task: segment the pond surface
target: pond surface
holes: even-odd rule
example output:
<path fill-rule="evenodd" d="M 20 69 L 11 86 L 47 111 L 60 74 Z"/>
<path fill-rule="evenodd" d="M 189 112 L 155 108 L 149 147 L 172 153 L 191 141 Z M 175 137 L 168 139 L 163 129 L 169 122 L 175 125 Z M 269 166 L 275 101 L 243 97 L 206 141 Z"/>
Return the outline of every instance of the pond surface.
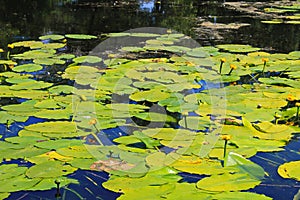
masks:
<path fill-rule="evenodd" d="M 250 12 L 245 12 L 240 8 L 247 8 L 251 10 L 254 6 L 249 2 L 244 4 L 240 7 L 229 2 L 224 4 L 220 1 L 163 1 L 157 2 L 149 0 L 132 1 L 88 1 L 72 0 L 66 1 L 58 0 L 32 1 L 3 0 L 0 6 L 0 49 L 8 50 L 7 44 L 18 41 L 27 40 L 37 40 L 40 35 L 77 33 L 94 35 L 98 37 L 97 41 L 75 42 L 68 38 L 69 46 L 58 50 L 62 52 L 72 53 L 78 57 L 94 49 L 90 54 L 97 55 L 97 45 L 106 37 L 105 33 L 117 33 L 140 27 L 164 27 L 192 37 L 202 46 L 208 46 L 222 44 L 248 44 L 270 53 L 288 53 L 292 51 L 299 51 L 300 37 L 300 24 L 274 24 L 262 23 L 263 20 L 270 20 L 279 16 L 275 15 L 264 15 L 258 12 L 271 5 L 268 1 L 254 5 L 261 10 Z M 281 141 L 276 140 L 271 148 L 278 152 L 260 152 L 248 159 L 262 166 L 268 176 L 257 186 L 253 189 L 244 189 L 247 191 L 266 195 L 274 199 L 292 199 L 300 189 L 299 181 L 280 177 L 277 172 L 278 166 L 287 162 L 299 160 L 299 136 L 295 135 L 288 143 L 284 151 L 278 151 Z M 75 173 L 71 174 L 67 178 L 80 180 L 80 185 L 72 184 L 61 189 L 59 195 L 56 189 L 41 191 L 12 192 L 8 199 L 55 199 L 55 195 L 62 197 L 58 199 L 116 199 L 121 195 L 103 188 L 102 183 L 110 178 L 107 173 L 87 170 L 79 170 Z M 238 78 L 223 82 L 225 87 L 229 87 L 229 94 L 239 95 L 232 88 L 240 76 L 251 83 L 255 82 L 257 73 L 262 80 L 281 73 L 275 65 L 277 61 L 283 62 L 291 60 L 296 64 L 298 54 L 290 57 L 285 54 L 276 54 L 270 64 L 275 69 L 261 74 L 257 71 L 262 67 L 261 56 L 254 61 L 257 68 L 250 73 L 251 79 L 239 71 Z M 160 122 L 147 124 L 147 116 L 139 115 L 126 119 L 125 125 L 120 121 L 122 125 L 105 130 L 97 136 L 105 143 L 122 136 L 127 137 L 126 130 L 131 128 L 126 126 L 129 121 L 152 128 L 162 126 Z M 188 127 L 187 119 L 191 121 L 193 116 L 200 116 L 191 112 L 185 118 L 176 112 L 167 111 L 161 106 L 154 106 L 148 101 L 142 105 L 136 104 L 142 97 L 131 98 L 129 103 L 126 95 L 125 102 L 137 107 L 133 109 L 141 110 L 145 106 L 151 107 L 150 111 L 160 114 L 167 114 L 178 120 L 177 122 L 170 120 L 167 126 L 173 128 Z M 32 73 L 36 80 L 59 84 L 74 85 L 74 78 L 67 81 L 55 74 L 60 71 L 55 66 L 46 71 Z M 24 127 L 32 124 L 47 121 L 37 117 L 31 117 L 25 122 L 12 123 L 8 130 L 5 124 L 0 125 L 2 139 L 14 136 Z M 200 92 L 204 89 L 218 89 L 224 87 L 213 81 L 202 82 L 195 77 L 195 81 L 200 84 L 202 88 L 187 89 L 181 94 L 186 95 Z M 160 56 L 150 62 L 165 64 L 163 60 L 173 58 L 173 49 L 168 52 L 161 51 L 142 54 L 146 59 L 155 56 Z M 240 59 L 223 52 L 228 48 L 219 46 L 220 56 L 215 49 L 209 50 L 217 66 L 223 55 L 234 63 Z M 194 175 L 190 173 L 181 173 L 182 182 L 196 183 L 207 175 Z M 26 97 L 20 98 L 1 98 L 1 106 L 26 102 Z M 288 86 L 295 87 L 293 91 L 295 95 L 299 88 L 295 80 L 300 79 L 294 63 L 292 82 Z M 16 163 L 22 166 L 31 167 L 32 164 L 21 159 L 15 160 L 8 159 L 2 164 L 12 164 Z M 133 147 L 145 149 L 145 144 L 158 148 L 152 138 L 146 138 L 151 141 L 144 143 L 140 142 Z M 131 62 L 140 58 L 135 54 L 141 49 L 135 49 L 125 57 Z M 172 145 L 159 149 L 159 153 L 169 153 L 174 150 Z M 181 44 L 187 44 L 192 48 L 198 46 L 192 42 L 180 37 Z M 123 103 L 124 97 L 117 93 L 113 100 L 117 103 Z M 97 143 L 94 137 L 87 136 L 86 138 L 92 145 Z M 105 55 L 107 59 L 115 53 L 111 48 L 106 51 L 111 54 Z M 246 148 L 244 153 L 250 157 L 252 151 Z M 85 97 L 85 93 L 78 95 L 81 103 Z M 184 74 L 190 74 L 189 68 L 183 68 Z M 269 117 L 265 117 L 277 126 L 277 122 Z M 109 99 L 96 99 L 100 102 L 109 102 Z M 122 60 L 111 65 L 123 65 Z M 85 81 L 81 79 L 75 83 L 79 85 Z M 78 86 L 77 90 L 86 89 L 85 86 Z M 241 116 L 233 119 L 240 123 Z M 170 70 L 164 66 L 159 71 Z M 147 73 L 155 70 L 145 68 Z M 5 59 L 4 54 L 0 54 L 0 59 Z M 136 81 L 133 75 L 125 74 Z M 293 101 L 294 108 L 299 99 Z M 206 127 L 201 131 L 207 131 L 211 127 Z M 226 62 L 225 71 L 230 69 Z M 143 78 L 138 71 L 132 71 Z M 212 72 L 217 73 L 218 65 Z M 72 78 L 72 73 L 64 75 Z M 126 92 L 131 88 L 121 88 Z M 280 102 L 287 101 L 282 96 Z M 173 63 L 182 62 L 174 59 Z M 290 77 L 284 73 L 283 78 Z M 287 94 L 281 89 L 279 93 Z M 247 52 L 239 56 L 243 58 Z M 300 123 L 294 118 L 295 124 Z M 225 26 L 234 22 L 237 24 Z M 229 148 L 235 148 L 233 143 Z M 144 44 L 145 36 L 141 40 Z M 238 88 L 244 92 L 245 88 Z M 117 111 L 118 115 L 125 115 Z M 105 48 L 110 48 L 108 43 Z M 165 29 L 161 33 L 166 34 Z M 142 81 L 135 84 L 143 84 Z M 181 125 L 176 123 L 180 120 Z M 189 66 L 189 62 L 184 63 Z M 230 104 L 232 110 L 234 106 Z M 293 15 L 289 13 L 285 15 Z M 272 94 L 268 94 L 273 98 Z"/>

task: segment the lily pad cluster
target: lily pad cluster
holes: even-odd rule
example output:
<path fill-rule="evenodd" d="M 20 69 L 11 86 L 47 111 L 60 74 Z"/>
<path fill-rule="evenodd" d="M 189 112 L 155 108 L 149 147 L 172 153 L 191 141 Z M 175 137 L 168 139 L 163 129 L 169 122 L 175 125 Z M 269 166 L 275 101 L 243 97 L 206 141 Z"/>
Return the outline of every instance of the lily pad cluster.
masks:
<path fill-rule="evenodd" d="M 273 13 L 280 14 L 277 18 L 269 20 L 265 20 L 261 22 L 263 23 L 272 24 L 283 24 L 281 23 L 297 25 L 300 24 L 300 6 L 299 2 L 295 2 L 291 5 L 285 6 L 278 6 L 270 8 L 266 8 L 265 7 L 264 12 L 269 13 Z"/>
<path fill-rule="evenodd" d="M 110 174 L 109 180 L 102 185 L 106 188 L 122 194 L 118 199 L 180 199 L 184 198 L 229 199 L 238 196 L 245 198 L 272 199 L 267 196 L 246 191 L 260 184 L 265 179 L 265 173 L 262 167 L 247 159 L 259 152 L 283 151 L 286 144 L 299 129 L 299 109 L 300 97 L 299 62 L 300 54 L 296 51 L 285 54 L 270 54 L 252 46 L 237 44 L 227 44 L 214 47 L 191 47 L 189 37 L 168 31 L 162 34 L 144 33 L 111 33 L 106 36 L 119 39 L 138 38 L 143 41 L 136 45 L 122 46 L 114 52 L 108 51 L 101 55 L 76 55 L 69 52 L 72 44 L 69 40 L 79 41 L 96 39 L 96 36 L 75 34 L 61 35 L 48 35 L 39 37 L 40 41 L 22 41 L 10 44 L 8 59 L 0 61 L 0 66 L 6 66 L 0 74 L 0 99 L 12 98 L 20 103 L 1 104 L 0 123 L 10 128 L 10 123 L 25 122 L 31 117 L 39 118 L 42 122 L 25 125 L 15 137 L 3 137 L 0 143 L 0 160 L 21 159 L 32 165 L 26 167 L 1 163 L 1 180 L 5 186 L 0 189 L 0 198 L 5 198 L 12 192 L 23 190 L 47 190 L 55 187 L 55 181 L 59 180 L 62 186 L 79 181 L 67 177 L 78 169 L 104 171 Z M 279 174 L 285 178 L 299 179 L 293 167 L 299 163 L 286 163 L 278 168 Z M 184 182 L 181 173 L 198 174 L 204 177 L 195 183 Z M 126 134 L 121 134 L 112 140 L 106 132 L 117 127 L 126 130 Z M 48 72 L 60 81 L 48 80 Z"/>

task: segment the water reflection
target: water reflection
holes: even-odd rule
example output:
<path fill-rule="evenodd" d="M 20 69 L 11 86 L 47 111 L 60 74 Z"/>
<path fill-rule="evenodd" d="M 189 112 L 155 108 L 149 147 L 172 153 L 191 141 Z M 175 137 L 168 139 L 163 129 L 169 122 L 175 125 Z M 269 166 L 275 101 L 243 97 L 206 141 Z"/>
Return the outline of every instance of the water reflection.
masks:
<path fill-rule="evenodd" d="M 112 1 L 108 0 L 46 0 L 42 1 L 38 0 L 1 0 L 0 9 L 0 47 L 5 48 L 6 44 L 13 41 L 27 39 L 36 39 L 38 36 L 50 33 L 56 33 L 60 34 L 71 33 L 82 33 L 98 35 L 109 32 L 119 32 L 140 27 L 163 27 L 173 29 L 195 38 L 203 44 L 232 43 L 247 43 L 255 46 L 282 51 L 291 51 L 299 49 L 300 31 L 298 25 L 271 25 L 261 24 L 259 19 L 255 19 L 250 17 L 246 17 L 235 11 L 226 10 L 222 4 L 217 2 L 190 0 L 179 0 L 175 1 L 159 0 Z M 222 40 L 209 39 L 212 37 L 202 37 L 201 34 L 195 32 L 194 29 L 198 21 L 196 19 L 202 19 L 213 22 L 220 23 L 242 22 L 251 24 L 250 28 L 249 26 L 233 32 L 227 31 L 223 36 Z"/>
<path fill-rule="evenodd" d="M 140 7 L 140 9 L 144 11 L 151 12 L 154 10 L 154 0 L 141 0 L 139 1 Z"/>

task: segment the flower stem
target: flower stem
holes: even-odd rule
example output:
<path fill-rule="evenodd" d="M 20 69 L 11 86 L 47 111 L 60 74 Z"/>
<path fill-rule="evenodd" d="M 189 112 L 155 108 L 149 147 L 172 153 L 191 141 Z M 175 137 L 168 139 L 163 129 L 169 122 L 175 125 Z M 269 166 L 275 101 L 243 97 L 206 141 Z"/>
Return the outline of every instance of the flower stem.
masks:
<path fill-rule="evenodd" d="M 224 62 L 222 60 L 220 64 L 219 72 L 221 75 L 222 67 L 222 66 Z"/>
<path fill-rule="evenodd" d="M 298 106 L 297 106 L 296 119 L 297 123 L 299 119 L 299 109 L 300 107 Z"/>
<path fill-rule="evenodd" d="M 233 69 L 234 68 L 231 68 L 228 74 L 229 75 L 232 73 Z"/>
<path fill-rule="evenodd" d="M 227 145 L 228 140 L 225 140 L 224 147 L 223 159 L 224 158 L 225 158 L 226 155 Z"/>
<path fill-rule="evenodd" d="M 264 72 L 266 65 L 266 61 L 264 61 L 264 64 L 262 72 L 262 73 L 265 78 L 265 73 Z"/>

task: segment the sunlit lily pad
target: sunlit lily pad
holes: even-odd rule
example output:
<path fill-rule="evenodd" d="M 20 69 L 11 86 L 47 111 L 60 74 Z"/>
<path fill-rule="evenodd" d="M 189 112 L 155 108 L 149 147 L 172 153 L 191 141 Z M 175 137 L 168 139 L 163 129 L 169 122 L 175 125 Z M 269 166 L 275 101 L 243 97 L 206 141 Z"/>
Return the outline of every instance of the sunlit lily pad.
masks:
<path fill-rule="evenodd" d="M 197 187 L 204 190 L 211 191 L 219 192 L 226 191 L 235 191 L 246 190 L 254 187 L 260 184 L 261 181 L 257 180 L 251 178 L 245 174 L 239 173 L 232 174 L 224 173 L 226 174 L 218 175 L 213 175 L 209 177 L 201 179 L 201 180 L 197 182 Z"/>
<path fill-rule="evenodd" d="M 221 193 L 213 195 L 213 198 L 218 199 L 228 199 L 232 200 L 247 199 L 265 200 L 272 200 L 272 198 L 264 195 L 263 194 L 259 194 L 250 192 L 221 192 Z"/>
<path fill-rule="evenodd" d="M 299 174 L 300 161 L 293 161 L 285 163 L 281 165 L 280 165 L 277 171 L 278 171 L 279 175 L 283 177 L 284 178 L 289 178 L 296 179 L 298 182 L 300 179 L 300 172 Z"/>
<path fill-rule="evenodd" d="M 26 174 L 25 173 L 28 168 L 26 167 L 20 167 L 16 164 L 8 164 L 6 165 L 1 165 L 0 168 L 1 173 L 0 174 L 1 174 L 0 179 L 0 181 L 11 178 L 22 175 L 22 174 Z"/>
<path fill-rule="evenodd" d="M 21 175 L 21 176 L 16 177 L 6 180 L 1 180 L 0 183 L 3 186 L 0 188 L 0 192 L 13 192 L 17 191 L 26 190 L 31 188 L 35 185 L 41 181 L 42 180 L 38 178 L 34 179 L 27 178 L 25 175 Z"/>
<path fill-rule="evenodd" d="M 46 122 L 29 125 L 25 127 L 24 128 L 31 131 L 44 132 L 52 133 L 55 132 L 76 132 L 77 128 L 76 127 L 76 123 L 72 122 L 64 121 L 55 121 L 53 122 Z"/>

